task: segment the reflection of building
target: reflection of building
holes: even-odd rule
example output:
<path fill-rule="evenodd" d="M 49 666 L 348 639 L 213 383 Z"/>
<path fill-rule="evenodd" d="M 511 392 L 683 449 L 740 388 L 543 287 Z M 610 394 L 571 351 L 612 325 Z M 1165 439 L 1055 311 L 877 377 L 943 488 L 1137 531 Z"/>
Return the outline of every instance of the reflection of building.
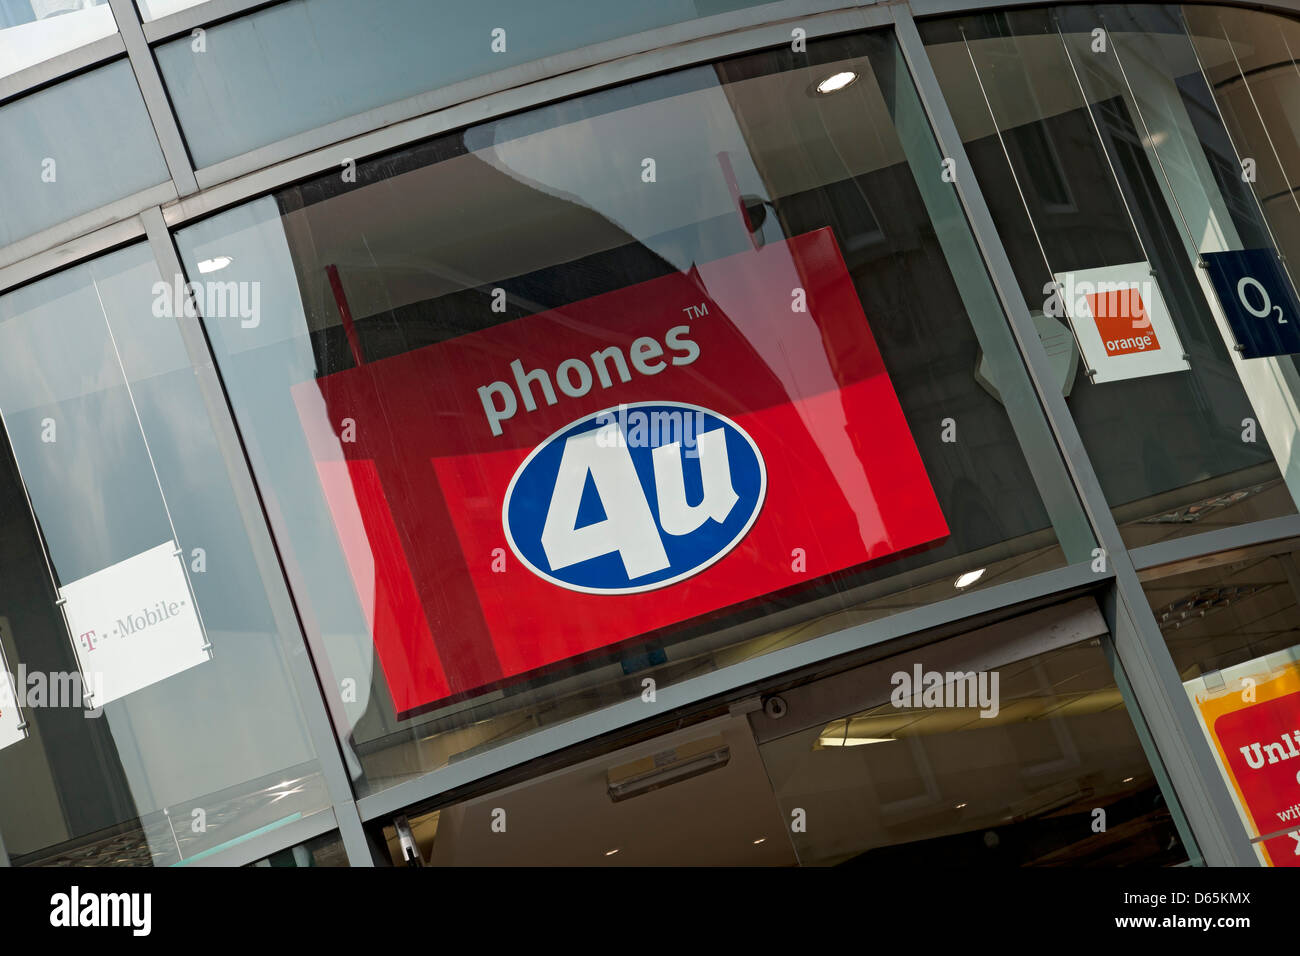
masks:
<path fill-rule="evenodd" d="M 795 2 L 565 6 L 538 23 L 523 4 L 443 25 L 431 4 L 329 0 L 17 5 L 0 1 L 0 46 L 28 51 L 0 76 L 0 405 L 6 437 L 0 480 L 0 647 L 14 683 L 0 710 L 0 795 L 0 859 L 15 864 L 721 864 L 903 866 L 1286 864 L 1291 818 L 1265 756 L 1285 753 L 1300 610 L 1297 373 L 1285 325 L 1300 323 L 1292 272 L 1300 258 L 1299 24 L 1293 4 L 971 9 L 915 20 L 906 5 L 808 14 Z M 1060 274 L 1154 282 L 1168 317 L 1151 351 L 1106 346 L 1096 304 L 1052 311 L 1051 284 Z M 620 406 L 707 423 L 701 431 L 601 432 L 595 416 Z M 1237 707 L 1231 685 L 1245 679 L 1269 689 Z M 97 675 L 121 692 L 77 700 Z"/>

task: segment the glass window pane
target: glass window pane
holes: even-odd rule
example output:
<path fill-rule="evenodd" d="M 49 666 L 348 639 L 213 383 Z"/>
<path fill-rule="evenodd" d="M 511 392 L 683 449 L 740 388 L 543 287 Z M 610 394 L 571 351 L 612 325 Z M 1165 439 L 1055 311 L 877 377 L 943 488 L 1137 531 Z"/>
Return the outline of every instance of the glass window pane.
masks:
<path fill-rule="evenodd" d="M 63 81 L 0 107 L 0 176 L 7 185 L 0 217 L 0 247 L 116 200 L 168 181 L 169 174 L 129 63 L 124 59 Z"/>
<path fill-rule="evenodd" d="M 1275 359 L 1244 358 L 1206 264 L 1215 253 L 1270 244 L 1188 37 L 1178 6 L 1120 7 L 1079 5 L 926 22 L 922 35 L 1031 312 L 1072 324 L 1077 347 L 1062 346 L 1081 359 L 1060 385 L 1126 542 L 1134 545 L 1295 512 L 1295 490 L 1300 484 L 1288 454 L 1297 429 L 1290 383 Z M 1105 292 L 1106 284 L 1139 292 L 1138 309 L 1129 316 L 1124 296 Z M 1108 44 L 1098 47 L 1093 30 L 1104 29 Z"/>
<path fill-rule="evenodd" d="M 212 394 L 202 390 L 162 296 L 168 295 L 147 246 L 141 243 L 0 297 L 0 405 L 8 435 L 0 481 L 5 548 L 0 549 L 0 640 L 13 699 L 0 704 L 0 777 L 25 783 L 0 793 L 0 822 L 7 851 L 17 864 L 68 862 L 140 865 L 180 864 L 324 808 L 329 803 L 290 673 L 290 655 L 301 637 L 278 629 L 266 590 L 279 584 L 273 568 L 261 568 L 249 536 L 266 534 L 259 515 L 238 503 L 208 418 Z M 26 723 L 26 733 L 10 733 L 14 716 Z"/>
<path fill-rule="evenodd" d="M 1300 261 L 1300 220 L 1297 191 L 1300 181 L 1300 67 L 1300 21 L 1281 15 L 1252 10 L 1196 4 L 1182 7 L 1189 33 L 1213 89 L 1219 114 L 1240 158 L 1252 160 L 1253 188 L 1278 247 L 1292 264 Z M 1227 168 L 1235 191 L 1246 191 L 1245 202 L 1232 205 L 1233 219 L 1245 236 L 1252 228 L 1259 230 L 1257 208 L 1238 166 Z"/>
<path fill-rule="evenodd" d="M 208 27 L 203 49 L 197 52 L 189 36 L 159 46 L 155 52 L 193 158 L 200 168 L 342 118 L 495 71 L 670 24 L 754 5 L 756 0 L 661 0 L 651 3 L 569 0 L 558 6 L 508 0 L 488 0 L 472 4 L 423 0 L 291 0 L 243 18 Z"/>
<path fill-rule="evenodd" d="M 0 0 L 0 76 L 6 76 L 107 36 L 117 33 L 117 27 L 108 0 Z"/>
<path fill-rule="evenodd" d="M 941 159 L 892 38 L 875 34 L 809 44 L 809 58 L 780 50 L 686 70 L 482 125 L 358 166 L 354 183 L 331 174 L 183 229 L 177 236 L 272 520 L 334 700 L 335 721 L 365 768 L 362 790 L 373 790 L 600 706 L 640 699 L 649 677 L 662 686 L 902 610 L 1091 558 L 1093 543 L 954 195 L 933 173 Z M 833 94 L 816 87 L 838 73 L 854 79 Z"/>
<path fill-rule="evenodd" d="M 1296 785 L 1300 754 L 1300 644 L 1295 637 L 1300 629 L 1300 540 L 1292 539 L 1185 565 L 1164 567 L 1143 573 L 1146 594 L 1196 713 L 1261 864 L 1272 866 L 1300 866 L 1300 812 Z"/>

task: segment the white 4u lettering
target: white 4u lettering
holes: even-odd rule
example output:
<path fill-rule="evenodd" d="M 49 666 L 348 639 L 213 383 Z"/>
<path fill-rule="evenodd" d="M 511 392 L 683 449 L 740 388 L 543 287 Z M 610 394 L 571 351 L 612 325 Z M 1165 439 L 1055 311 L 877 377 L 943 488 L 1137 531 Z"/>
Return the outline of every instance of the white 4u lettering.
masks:
<path fill-rule="evenodd" d="M 677 537 L 696 531 L 706 520 L 724 521 L 739 500 L 732 483 L 724 430 L 717 429 L 698 436 L 698 455 L 703 488 L 703 499 L 696 505 L 687 504 L 681 442 L 656 447 L 652 453 L 654 479 L 660 514 L 657 526 L 626 443 L 602 435 L 603 430 L 619 427 L 614 424 L 567 439 L 541 538 L 548 561 L 555 570 L 617 551 L 629 578 L 634 579 L 670 566 L 659 529 Z M 602 520 L 577 529 L 578 511 L 589 474 L 606 517 Z"/>

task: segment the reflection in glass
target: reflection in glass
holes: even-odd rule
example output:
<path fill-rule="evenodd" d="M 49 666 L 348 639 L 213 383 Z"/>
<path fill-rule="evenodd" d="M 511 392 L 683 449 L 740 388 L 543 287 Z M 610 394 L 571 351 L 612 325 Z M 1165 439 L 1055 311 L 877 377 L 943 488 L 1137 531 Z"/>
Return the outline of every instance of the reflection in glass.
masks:
<path fill-rule="evenodd" d="M 780 51 L 682 71 L 468 129 L 359 167 L 355 184 L 330 175 L 188 227 L 177 238 L 192 279 L 219 260 L 219 281 L 256 284 L 262 298 L 259 324 L 210 317 L 207 325 L 318 652 L 326 686 L 354 688 L 331 702 L 336 724 L 365 767 L 362 790 L 379 788 L 594 708 L 635 698 L 651 674 L 660 686 L 875 618 L 1091 557 L 1092 541 L 955 198 L 929 174 L 940 158 L 892 39 L 854 36 L 812 45 L 814 64 Z M 766 498 L 753 525 L 709 572 L 674 564 L 683 584 L 638 595 L 583 597 L 596 579 L 553 584 L 527 569 L 540 559 L 507 540 L 501 517 L 508 483 L 527 453 L 584 415 L 634 401 L 685 401 L 727 416 L 760 445 L 767 471 Z M 600 521 L 600 506 L 579 502 L 573 529 Z M 827 76 L 852 72 L 857 79 L 827 95 L 815 89 Z M 679 561 L 672 541 L 654 561 Z M 613 559 L 596 576 L 628 573 Z M 533 511 L 535 535 L 547 509 Z"/>
<path fill-rule="evenodd" d="M 1073 6 L 931 21 L 921 25 L 928 51 L 1031 312 L 1072 320 L 1077 339 L 1109 335 L 1108 328 L 1069 295 L 1064 305 L 1052 298 L 1052 281 L 1066 272 L 1114 273 L 1141 263 L 1164 298 L 1180 354 L 1161 364 L 1159 345 L 1144 355 L 1126 355 L 1119 337 L 1100 360 L 1122 355 L 1124 371 L 1092 380 L 1087 359 L 1060 379 L 1063 392 L 1126 542 L 1131 546 L 1295 512 L 1290 445 L 1297 426 L 1289 396 L 1298 382 L 1273 359 L 1243 360 L 1201 257 L 1219 250 L 1272 246 L 1201 66 L 1216 71 L 1231 54 L 1223 42 L 1192 45 L 1177 6 Z M 1100 25 L 1108 32 L 1106 49 L 1095 50 L 1094 30 Z M 1064 203 L 1058 181 L 1063 177 L 1075 199 Z"/>
<path fill-rule="evenodd" d="M 1300 542 L 1291 539 L 1223 555 L 1214 560 L 1157 568 L 1143 573 L 1145 592 L 1229 791 L 1233 795 L 1245 829 L 1262 864 L 1274 866 L 1300 866 L 1300 815 L 1296 774 L 1300 769 L 1300 740 L 1294 736 L 1300 725 L 1300 578 Z"/>
<path fill-rule="evenodd" d="M 762 0 L 659 0 L 649 3 L 573 0 L 546 5 L 516 0 L 487 0 L 470 4 L 449 0 L 290 0 L 207 28 L 204 49 L 196 51 L 189 35 L 158 46 L 154 52 L 194 160 L 201 168 L 345 118 L 508 68 L 680 22 L 744 8 Z M 149 18 L 172 11 L 177 0 L 148 0 Z"/>
<path fill-rule="evenodd" d="M 0 777 L 25 783 L 0 793 L 0 826 L 10 858 L 20 864 L 174 865 L 192 861 L 321 809 L 329 802 L 289 673 L 288 644 L 298 637 L 279 633 L 264 590 L 275 582 L 261 574 L 247 535 L 261 532 L 235 500 L 206 404 L 174 319 L 158 308 L 159 277 L 147 244 L 138 244 L 0 297 L 0 407 L 8 435 L 0 478 L 5 547 L 0 552 L 0 639 L 28 734 L 0 750 Z M 103 621 L 98 634 L 68 632 L 54 589 L 96 579 L 109 567 L 139 568 L 139 555 L 172 540 L 178 547 L 166 581 L 153 570 L 133 573 L 157 598 L 124 608 L 113 589 L 96 597 Z M 167 625 L 159 608 L 182 602 L 193 593 L 212 655 L 178 670 L 156 671 L 157 649 L 142 643 Z M 145 686 L 98 706 L 83 696 L 108 653 L 122 671 L 150 671 Z M 168 631 L 169 642 L 188 635 Z"/>
<path fill-rule="evenodd" d="M 168 181 L 169 174 L 130 63 L 123 58 L 0 105 L 0 177 L 7 185 L 4 197 L 4 215 L 0 217 L 0 247 Z"/>
<path fill-rule="evenodd" d="M 117 28 L 108 0 L 0 0 L 0 76 L 7 76 L 117 32 Z"/>
<path fill-rule="evenodd" d="M 861 698 L 856 710 L 804 729 L 764 742 L 760 750 L 784 817 L 802 808 L 810 824 L 791 836 L 801 865 L 854 865 L 887 871 L 900 867 L 935 867 L 1175 865 L 1186 859 L 1175 825 L 1144 755 L 1107 662 L 1093 638 L 1027 653 L 1028 643 L 1013 621 L 866 668 L 857 676 L 840 678 L 834 690 Z"/>

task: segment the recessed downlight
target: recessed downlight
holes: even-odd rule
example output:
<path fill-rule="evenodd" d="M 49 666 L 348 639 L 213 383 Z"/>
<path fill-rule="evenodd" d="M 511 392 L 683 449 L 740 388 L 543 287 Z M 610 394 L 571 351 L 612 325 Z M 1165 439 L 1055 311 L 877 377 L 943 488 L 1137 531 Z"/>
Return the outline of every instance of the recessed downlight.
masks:
<path fill-rule="evenodd" d="M 850 71 L 840 71 L 820 81 L 816 86 L 817 93 L 830 94 L 843 89 L 852 83 L 857 79 L 857 73 Z"/>

